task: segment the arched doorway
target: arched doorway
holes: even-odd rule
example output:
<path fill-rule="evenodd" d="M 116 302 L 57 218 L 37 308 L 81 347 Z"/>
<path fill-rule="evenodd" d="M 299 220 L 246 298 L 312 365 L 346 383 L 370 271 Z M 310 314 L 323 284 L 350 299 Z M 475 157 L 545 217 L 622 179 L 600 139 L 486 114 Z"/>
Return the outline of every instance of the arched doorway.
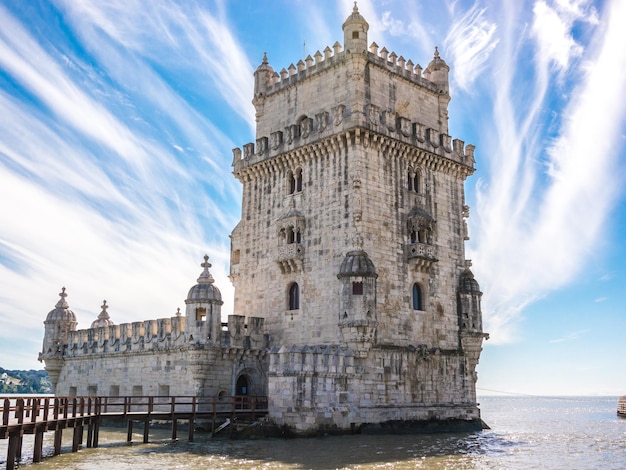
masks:
<path fill-rule="evenodd" d="M 240 375 L 237 380 L 235 394 L 238 395 L 248 395 L 250 391 L 248 377 L 245 375 Z"/>

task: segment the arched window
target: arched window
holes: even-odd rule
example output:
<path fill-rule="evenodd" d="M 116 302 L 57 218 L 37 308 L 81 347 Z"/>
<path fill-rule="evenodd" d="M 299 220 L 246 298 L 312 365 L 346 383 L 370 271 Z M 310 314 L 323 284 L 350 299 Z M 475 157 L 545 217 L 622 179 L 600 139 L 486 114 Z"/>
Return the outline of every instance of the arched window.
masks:
<path fill-rule="evenodd" d="M 407 179 L 408 179 L 407 183 L 407 187 L 409 191 L 414 191 L 412 192 L 419 193 L 420 191 L 420 171 L 418 170 L 414 172 L 410 169 L 409 168 Z"/>
<path fill-rule="evenodd" d="M 413 310 L 423 310 L 423 306 L 422 291 L 420 285 L 416 283 L 414 283 L 412 289 L 412 306 Z"/>
<path fill-rule="evenodd" d="M 413 178 L 413 191 L 417 193 L 421 192 L 420 191 L 420 172 L 418 171 L 417 170 Z"/>
<path fill-rule="evenodd" d="M 298 284 L 294 282 L 289 288 L 289 300 L 288 304 L 289 306 L 289 310 L 298 310 L 299 308 L 299 297 L 300 297 Z"/>
<path fill-rule="evenodd" d="M 410 234 L 410 243 L 416 243 L 418 240 L 417 232 L 413 229 Z"/>
<path fill-rule="evenodd" d="M 295 180 L 295 189 L 298 193 L 302 191 L 302 171 L 299 167 L 296 171 Z"/>
<path fill-rule="evenodd" d="M 302 169 L 298 167 L 294 173 L 290 169 L 287 174 L 287 182 L 288 194 L 293 194 L 297 192 L 302 192 Z"/>

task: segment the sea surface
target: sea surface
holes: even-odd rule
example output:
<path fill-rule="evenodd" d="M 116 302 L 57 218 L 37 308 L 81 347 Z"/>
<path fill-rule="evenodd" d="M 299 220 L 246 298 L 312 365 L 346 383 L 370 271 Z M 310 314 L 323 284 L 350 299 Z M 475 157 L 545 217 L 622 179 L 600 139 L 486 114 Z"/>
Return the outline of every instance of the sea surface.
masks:
<path fill-rule="evenodd" d="M 32 465 L 32 436 L 25 436 L 24 458 L 19 467 L 26 470 L 55 469 L 187 469 L 445 469 L 626 469 L 626 420 L 616 417 L 617 397 L 554 397 L 484 396 L 479 398 L 482 417 L 491 428 L 482 432 L 459 434 L 366 436 L 358 435 L 296 439 L 229 440 L 222 438 L 210 439 L 208 435 L 196 434 L 194 442 L 187 442 L 185 431 L 179 430 L 179 441 L 168 440 L 169 430 L 150 430 L 151 443 L 142 444 L 142 426 L 137 426 L 133 444 L 127 444 L 125 429 L 101 428 L 99 449 L 82 449 L 77 453 L 71 453 L 71 431 L 64 432 L 63 455 L 52 457 L 53 433 L 46 433 L 44 444 L 44 462 Z M 0 440 L 0 469 L 5 468 L 7 440 Z"/>

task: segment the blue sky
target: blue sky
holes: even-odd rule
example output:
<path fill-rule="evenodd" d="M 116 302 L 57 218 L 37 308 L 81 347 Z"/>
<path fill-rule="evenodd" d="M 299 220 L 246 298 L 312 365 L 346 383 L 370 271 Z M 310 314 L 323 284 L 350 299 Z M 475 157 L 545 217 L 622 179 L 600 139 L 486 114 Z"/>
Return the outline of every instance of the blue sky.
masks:
<path fill-rule="evenodd" d="M 202 255 L 210 254 L 212 272 L 225 299 L 224 313 L 232 313 L 232 288 L 228 279 L 229 234 L 239 218 L 241 187 L 231 174 L 232 149 L 254 139 L 253 72 L 266 52 L 275 71 L 342 40 L 341 25 L 353 7 L 352 1 L 197 1 L 173 2 L 126 0 L 102 2 L 8 0 L 0 3 L 0 352 L 0 366 L 7 368 L 41 368 L 36 360 L 43 334 L 43 321 L 65 286 L 81 329 L 89 326 L 106 298 L 112 320 L 118 323 L 172 316 L 201 271 Z M 470 237 L 466 249 L 482 288 L 485 328 L 490 334 L 479 365 L 479 393 L 494 391 L 534 394 L 625 394 L 626 320 L 626 171 L 626 2 L 577 0 L 491 1 L 361 0 L 358 8 L 370 25 L 369 40 L 426 67 L 436 45 L 451 68 L 450 135 L 476 145 L 477 172 L 466 182 Z"/>

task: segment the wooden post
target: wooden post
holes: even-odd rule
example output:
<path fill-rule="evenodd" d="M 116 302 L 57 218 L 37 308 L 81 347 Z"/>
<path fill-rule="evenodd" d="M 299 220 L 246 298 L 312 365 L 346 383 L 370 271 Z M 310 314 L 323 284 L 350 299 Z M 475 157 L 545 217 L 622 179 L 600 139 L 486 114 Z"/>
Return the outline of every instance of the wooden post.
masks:
<path fill-rule="evenodd" d="M 91 418 L 88 423 L 87 438 L 87 448 L 91 448 L 93 445 L 94 425 L 94 420 L 95 419 Z"/>
<path fill-rule="evenodd" d="M 215 426 L 217 414 L 217 395 L 214 395 L 212 401 L 212 408 L 213 414 L 212 425 L 212 429 L 211 436 L 214 436 L 215 432 Z"/>
<path fill-rule="evenodd" d="M 17 457 L 18 451 L 18 447 L 20 444 L 20 432 L 9 435 L 9 440 L 7 454 L 6 470 L 12 470 L 15 468 L 15 464 Z"/>
<path fill-rule="evenodd" d="M 98 448 L 99 442 L 99 430 L 100 418 L 98 415 L 95 419 L 94 427 L 94 431 L 92 445 L 94 448 Z"/>
<path fill-rule="evenodd" d="M 177 421 L 175 413 L 175 401 L 176 401 L 174 396 L 170 397 L 171 402 L 170 405 L 170 410 L 172 422 L 171 437 L 172 441 L 177 439 Z"/>
<path fill-rule="evenodd" d="M 10 407 L 10 400 L 9 398 L 5 398 L 3 403 L 2 422 L 4 426 L 8 425 L 11 405 Z"/>
<path fill-rule="evenodd" d="M 24 430 L 20 429 L 18 438 L 18 442 L 16 450 L 16 459 L 17 461 L 21 460 L 22 456 L 23 440 L 23 431 Z"/>
<path fill-rule="evenodd" d="M 93 447 L 96 448 L 98 447 L 99 433 L 100 415 L 102 411 L 101 405 L 100 398 L 96 397 L 94 405 L 94 409 L 95 417 L 92 419 L 94 427 L 93 431 L 92 444 Z"/>
<path fill-rule="evenodd" d="M 127 442 L 132 442 L 133 420 L 131 419 L 128 420 L 127 429 Z"/>
<path fill-rule="evenodd" d="M 54 455 L 60 455 L 61 451 L 62 436 L 63 430 L 60 428 L 55 430 L 54 439 Z"/>
<path fill-rule="evenodd" d="M 189 442 L 193 442 L 194 436 L 195 416 L 196 410 L 196 399 L 195 395 L 192 399 L 192 410 L 191 415 L 189 421 L 188 440 Z"/>
<path fill-rule="evenodd" d="M 75 421 L 73 431 L 72 448 L 72 452 L 77 452 L 79 449 L 81 431 L 82 431 L 81 426 L 76 423 Z"/>
<path fill-rule="evenodd" d="M 38 463 L 42 461 L 42 452 L 43 444 L 44 430 L 37 430 L 35 434 L 34 442 L 33 459 L 33 463 Z"/>
<path fill-rule="evenodd" d="M 143 439 L 143 443 L 148 443 L 149 441 L 149 428 L 150 422 L 149 418 L 145 418 L 147 419 L 144 422 Z"/>

